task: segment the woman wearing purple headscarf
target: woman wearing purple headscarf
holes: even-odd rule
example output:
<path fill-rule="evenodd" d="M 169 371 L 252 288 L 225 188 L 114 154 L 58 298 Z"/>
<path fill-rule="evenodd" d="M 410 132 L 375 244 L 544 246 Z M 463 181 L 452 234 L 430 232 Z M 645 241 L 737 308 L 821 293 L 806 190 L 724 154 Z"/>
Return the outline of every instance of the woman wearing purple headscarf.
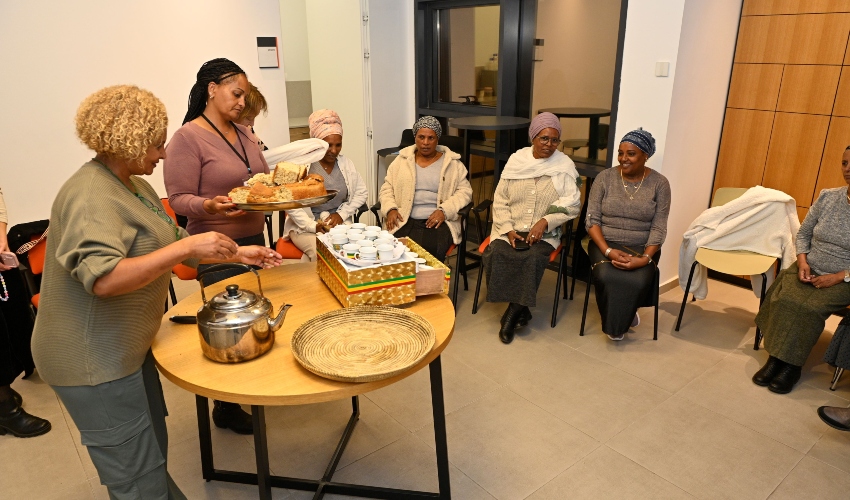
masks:
<path fill-rule="evenodd" d="M 529 136 L 532 146 L 518 150 L 509 158 L 494 195 L 491 243 L 485 253 L 483 263 L 487 281 L 487 302 L 509 302 L 501 321 L 499 337 L 505 345 L 513 341 L 515 328 L 527 325 L 531 318 L 530 307 L 536 306 L 536 294 L 551 253 L 559 244 L 563 225 L 580 214 L 580 194 L 578 188 L 578 173 L 571 159 L 556 148 L 560 142 L 561 127 L 558 118 L 550 113 L 541 113 L 534 117 L 529 128 Z"/>
<path fill-rule="evenodd" d="M 618 150 L 618 166 L 604 171 L 595 179 L 588 198 L 586 228 L 591 239 L 588 249 L 596 292 L 596 301 L 602 320 L 602 329 L 612 341 L 621 341 L 629 328 L 639 325 L 638 307 L 652 306 L 654 294 L 653 287 L 657 263 L 660 257 L 660 248 L 665 239 L 671 198 L 670 184 L 662 174 L 646 166 L 646 162 L 655 152 L 655 141 L 650 133 L 641 128 L 627 133 L 621 141 Z"/>

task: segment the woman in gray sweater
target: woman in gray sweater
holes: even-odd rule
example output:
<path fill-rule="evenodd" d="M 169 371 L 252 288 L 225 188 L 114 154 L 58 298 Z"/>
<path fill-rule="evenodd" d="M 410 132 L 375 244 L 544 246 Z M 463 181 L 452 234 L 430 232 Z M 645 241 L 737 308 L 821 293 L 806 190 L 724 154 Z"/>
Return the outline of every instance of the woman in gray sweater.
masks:
<path fill-rule="evenodd" d="M 212 231 L 191 236 L 167 215 L 157 193 L 142 177 L 151 175 L 165 154 L 167 115 L 164 105 L 153 94 L 134 86 L 113 86 L 94 93 L 82 102 L 76 117 L 77 136 L 97 155 L 74 173 L 60 189 L 52 207 L 38 314 L 32 341 L 33 356 L 42 379 L 53 388 L 77 427 L 110 498 L 184 498 L 166 471 L 167 439 L 165 403 L 150 348 L 161 321 L 172 267 L 180 262 L 197 267 L 200 258 L 211 262 L 228 260 L 263 266 L 280 265 L 280 255 L 262 246 L 238 246 L 231 238 Z"/>
<path fill-rule="evenodd" d="M 607 170 L 596 177 L 588 199 L 586 227 L 591 240 L 588 250 L 596 289 L 596 301 L 602 320 L 602 329 L 611 340 L 620 341 L 629 328 L 639 323 L 638 308 L 651 305 L 654 291 L 656 269 L 661 247 L 666 237 L 671 195 L 669 183 L 662 174 L 646 166 L 646 162 L 655 152 L 655 140 L 649 132 L 639 129 L 630 132 L 623 137 L 618 148 L 618 166 Z"/>
<path fill-rule="evenodd" d="M 809 211 L 797 234 L 796 245 L 797 261 L 782 272 L 767 291 L 763 304 L 755 320 L 764 333 L 764 346 L 770 355 L 767 362 L 753 377 L 753 382 L 779 394 L 789 393 L 801 377 L 801 369 L 823 330 L 826 320 L 832 313 L 844 309 L 850 302 L 850 206 L 850 145 L 843 154 L 841 165 L 843 176 L 848 186 L 823 190 Z"/>

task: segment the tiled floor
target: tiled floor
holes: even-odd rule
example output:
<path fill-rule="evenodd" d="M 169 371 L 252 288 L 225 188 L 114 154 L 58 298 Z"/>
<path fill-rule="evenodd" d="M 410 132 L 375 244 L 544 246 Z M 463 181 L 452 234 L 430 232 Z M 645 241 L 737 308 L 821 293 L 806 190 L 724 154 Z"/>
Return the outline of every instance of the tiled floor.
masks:
<path fill-rule="evenodd" d="M 578 286 L 574 302 L 562 301 L 557 328 L 549 328 L 553 273 L 547 273 L 532 322 L 509 347 L 498 342 L 497 329 L 503 306 L 484 304 L 476 316 L 470 314 L 472 292 L 462 292 L 454 338 L 442 356 L 453 498 L 466 499 L 659 498 L 734 498 L 738 499 L 843 498 L 850 496 L 850 433 L 836 432 L 820 422 L 815 412 L 818 405 L 850 405 L 850 378 L 843 380 L 836 392 L 828 391 L 832 370 L 820 360 L 838 320 L 832 319 L 805 368 L 802 381 L 790 395 L 776 395 L 748 380 L 768 356 L 763 350 L 752 351 L 757 300 L 750 291 L 711 281 L 708 300 L 688 304 L 681 332 L 672 332 L 682 293 L 678 288 L 662 295 L 658 342 L 652 341 L 651 309 L 644 310 L 642 324 L 622 342 L 613 343 L 602 334 L 592 300 L 586 336 L 578 337 L 584 286 Z M 400 383 L 361 397 L 361 420 L 341 461 L 336 480 L 393 487 L 437 490 L 428 373 L 423 370 Z M 30 412 L 51 420 L 55 428 L 45 436 L 29 439 L 0 436 L 0 498 L 99 499 L 107 497 L 75 428 L 50 388 L 35 378 L 14 383 Z M 271 468 L 276 475 L 319 477 L 349 416 L 348 401 L 316 405 L 267 409 Z M 205 481 L 201 479 L 194 397 L 162 378 L 169 407 L 169 470 L 189 499 L 257 498 L 257 487 Z M 252 438 L 213 429 L 216 466 L 254 471 Z M 310 494 L 275 489 L 275 499 L 311 498 Z M 180 297 L 194 290 L 195 283 L 177 283 Z"/>

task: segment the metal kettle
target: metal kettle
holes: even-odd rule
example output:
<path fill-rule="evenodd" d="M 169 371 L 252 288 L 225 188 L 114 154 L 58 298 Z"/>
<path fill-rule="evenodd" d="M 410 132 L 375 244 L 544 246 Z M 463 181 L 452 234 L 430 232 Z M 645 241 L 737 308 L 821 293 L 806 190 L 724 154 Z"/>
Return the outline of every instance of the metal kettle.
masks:
<path fill-rule="evenodd" d="M 283 303 L 276 316 L 272 316 L 273 307 L 269 299 L 264 297 L 259 275 L 255 269 L 243 264 L 220 264 L 212 266 L 198 274 L 203 304 L 197 314 L 197 322 L 202 350 L 205 356 L 215 361 L 227 363 L 237 363 L 253 359 L 262 355 L 272 348 L 275 338 L 275 333 L 283 323 L 287 312 L 291 305 Z M 259 294 L 246 289 L 241 289 L 235 284 L 230 284 L 225 287 L 225 291 L 215 295 L 208 301 L 205 295 L 203 279 L 204 275 L 233 268 L 253 272 L 257 278 Z"/>

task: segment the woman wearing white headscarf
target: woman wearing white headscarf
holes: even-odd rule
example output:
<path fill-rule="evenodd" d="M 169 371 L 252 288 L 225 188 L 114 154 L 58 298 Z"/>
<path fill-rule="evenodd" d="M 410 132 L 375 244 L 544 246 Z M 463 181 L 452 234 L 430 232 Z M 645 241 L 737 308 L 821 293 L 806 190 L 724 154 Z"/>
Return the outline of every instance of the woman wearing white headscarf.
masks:
<path fill-rule="evenodd" d="M 506 344 L 513 341 L 515 327 L 525 326 L 531 318 L 530 307 L 536 306 L 536 294 L 551 253 L 558 246 L 561 235 L 561 226 L 580 214 L 580 194 L 578 188 L 578 173 L 571 159 L 557 149 L 560 140 L 561 128 L 558 118 L 550 113 L 541 113 L 534 117 L 529 128 L 529 136 L 532 146 L 522 149 L 511 155 L 495 191 L 493 206 L 493 223 L 490 244 L 484 255 L 484 269 L 487 279 L 487 302 L 509 302 L 502 319 L 499 337 Z"/>
<path fill-rule="evenodd" d="M 308 120 L 311 138 L 324 140 L 328 145 L 325 155 L 320 160 L 310 164 L 308 174 L 316 174 L 323 177 L 326 189 L 339 191 L 336 197 L 323 204 L 315 207 L 287 211 L 287 217 L 284 227 L 284 234 L 288 235 L 293 244 L 302 251 L 307 259 L 312 262 L 316 260 L 316 241 L 315 234 L 348 221 L 352 221 L 355 213 L 367 201 L 368 193 L 365 183 L 351 160 L 341 154 L 343 129 L 339 115 L 332 110 L 322 109 L 311 114 Z"/>

